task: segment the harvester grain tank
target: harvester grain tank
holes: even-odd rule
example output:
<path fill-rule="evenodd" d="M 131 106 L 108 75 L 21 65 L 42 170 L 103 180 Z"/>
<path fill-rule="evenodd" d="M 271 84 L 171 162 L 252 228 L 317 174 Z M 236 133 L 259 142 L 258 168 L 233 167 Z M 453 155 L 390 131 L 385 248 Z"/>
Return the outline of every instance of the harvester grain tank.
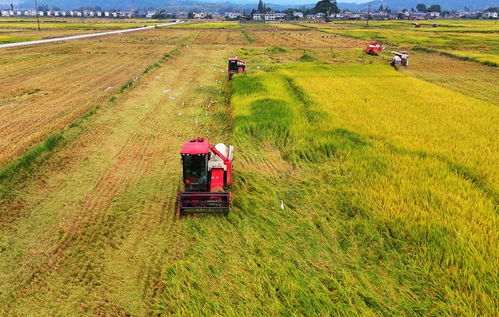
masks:
<path fill-rule="evenodd" d="M 380 42 L 374 41 L 370 41 L 372 42 L 367 43 L 365 50 L 366 54 L 372 55 L 376 55 L 380 54 L 383 50 L 384 48 Z"/>
<path fill-rule="evenodd" d="M 180 151 L 183 168 L 183 175 L 184 191 L 180 192 L 178 198 L 178 211 L 179 215 L 184 215 L 202 213 L 215 213 L 228 215 L 232 198 L 232 194 L 228 190 L 232 183 L 232 165 L 234 148 L 220 143 L 214 146 L 205 139 L 198 137 L 184 143 Z"/>
<path fill-rule="evenodd" d="M 241 60 L 236 57 L 232 58 L 228 58 L 228 79 L 231 80 L 233 75 L 236 74 L 240 74 L 245 73 L 245 70 L 246 64 L 244 60 Z"/>
<path fill-rule="evenodd" d="M 407 67 L 409 64 L 409 60 L 408 62 L 409 57 L 409 53 L 407 51 L 403 51 L 397 52 L 392 51 L 391 53 L 394 55 L 390 62 L 390 66 L 395 67 L 393 68 L 397 69 L 397 65 L 401 65 L 405 67 Z"/>

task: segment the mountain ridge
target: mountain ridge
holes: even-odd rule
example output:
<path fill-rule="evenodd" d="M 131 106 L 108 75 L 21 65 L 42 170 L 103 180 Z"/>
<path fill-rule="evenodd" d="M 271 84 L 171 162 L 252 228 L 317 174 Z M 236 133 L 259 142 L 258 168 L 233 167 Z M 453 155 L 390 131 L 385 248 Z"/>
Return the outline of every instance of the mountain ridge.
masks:
<path fill-rule="evenodd" d="M 104 9 L 122 9 L 145 8 L 157 8 L 180 7 L 201 6 L 204 4 L 217 5 L 242 9 L 257 7 L 258 0 L 253 5 L 246 0 L 233 0 L 229 1 L 203 0 L 198 1 L 194 0 L 181 1 L 177 0 L 77 0 L 40 0 L 39 5 L 45 5 L 58 7 L 62 9 L 77 9 L 83 7 L 93 7 L 98 6 Z M 434 4 L 440 4 L 443 10 L 458 10 L 467 7 L 473 9 L 485 9 L 489 7 L 499 6 L 499 0 L 376 0 L 360 4 L 337 1 L 341 10 L 365 10 L 371 3 L 371 9 L 376 10 L 382 4 L 396 10 L 415 8 L 418 3 L 423 3 L 428 6 Z M 304 6 L 309 7 L 314 5 L 314 1 L 304 5 L 302 0 L 282 0 L 281 3 L 268 3 L 269 7 L 281 10 L 287 8 L 295 8 Z M 28 8 L 33 7 L 33 2 L 20 1 L 15 6 Z M 1 4 L 7 3 L 2 0 Z"/>

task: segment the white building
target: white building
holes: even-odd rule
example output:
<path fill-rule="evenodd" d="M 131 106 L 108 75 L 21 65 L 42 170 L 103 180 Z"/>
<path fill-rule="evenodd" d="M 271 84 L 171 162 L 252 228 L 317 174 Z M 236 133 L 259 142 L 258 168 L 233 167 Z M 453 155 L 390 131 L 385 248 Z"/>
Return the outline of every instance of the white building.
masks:
<path fill-rule="evenodd" d="M 302 19 L 304 16 L 303 12 L 295 11 L 293 13 L 293 17 L 296 18 Z"/>
<path fill-rule="evenodd" d="M 286 16 L 286 14 L 284 13 L 268 13 L 264 14 L 254 14 L 253 16 L 253 20 L 262 21 L 269 21 L 284 20 Z"/>
<path fill-rule="evenodd" d="M 497 19 L 499 15 L 498 12 L 485 11 L 484 13 L 483 11 L 482 17 L 485 18 L 493 18 Z"/>
<path fill-rule="evenodd" d="M 241 16 L 242 16 L 242 13 L 240 12 L 225 12 L 225 15 L 224 16 L 229 18 L 232 19 L 236 19 Z"/>
<path fill-rule="evenodd" d="M 204 12 L 193 12 L 194 18 L 197 19 L 204 19 L 206 15 Z"/>

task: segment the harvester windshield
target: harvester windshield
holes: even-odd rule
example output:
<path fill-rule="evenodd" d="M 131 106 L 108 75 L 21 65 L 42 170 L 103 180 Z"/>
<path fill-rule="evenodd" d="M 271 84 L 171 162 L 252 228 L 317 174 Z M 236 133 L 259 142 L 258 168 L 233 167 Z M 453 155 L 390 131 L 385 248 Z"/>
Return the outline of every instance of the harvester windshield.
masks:
<path fill-rule="evenodd" d="M 184 182 L 186 191 L 206 191 L 208 187 L 207 162 L 207 155 L 182 155 L 183 162 Z"/>
<path fill-rule="evenodd" d="M 237 74 L 238 68 L 238 63 L 237 59 L 231 59 L 230 61 L 229 59 L 228 67 L 230 72 L 236 72 Z"/>

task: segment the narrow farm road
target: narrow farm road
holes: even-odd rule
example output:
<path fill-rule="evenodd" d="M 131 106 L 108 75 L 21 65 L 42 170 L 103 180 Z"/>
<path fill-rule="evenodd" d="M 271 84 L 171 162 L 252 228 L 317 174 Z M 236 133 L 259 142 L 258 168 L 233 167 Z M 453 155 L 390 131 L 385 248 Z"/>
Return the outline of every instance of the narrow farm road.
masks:
<path fill-rule="evenodd" d="M 3 48 L 22 47 L 20 46 L 35 45 L 57 42 L 84 39 L 92 38 L 110 35 L 130 33 L 132 32 L 143 31 L 165 26 L 174 25 L 182 22 L 172 22 L 170 23 L 166 23 L 160 24 L 156 26 L 151 26 L 136 28 L 121 30 L 104 32 L 88 34 L 78 35 L 56 38 L 47 39 L 31 41 L 19 42 L 14 43 L 0 44 L 0 49 Z"/>
<path fill-rule="evenodd" d="M 11 198 L 6 206 L 0 204 L 0 214 L 11 217 L 0 228 L 0 237 L 5 238 L 9 248 L 0 254 L 0 315 L 49 315 L 55 311 L 62 315 L 96 314 L 101 315 L 146 315 L 151 309 L 156 297 L 161 291 L 161 270 L 164 263 L 182 256 L 183 229 L 175 223 L 174 211 L 180 172 L 178 150 L 182 142 L 199 134 L 224 142 L 212 114 L 218 106 L 207 106 L 220 90 L 218 80 L 226 75 L 222 70 L 227 52 L 227 47 L 205 47 L 190 45 L 181 48 L 178 56 L 146 75 L 113 103 L 102 109 L 81 127 L 81 131 L 67 141 L 42 167 L 43 172 Z"/>

